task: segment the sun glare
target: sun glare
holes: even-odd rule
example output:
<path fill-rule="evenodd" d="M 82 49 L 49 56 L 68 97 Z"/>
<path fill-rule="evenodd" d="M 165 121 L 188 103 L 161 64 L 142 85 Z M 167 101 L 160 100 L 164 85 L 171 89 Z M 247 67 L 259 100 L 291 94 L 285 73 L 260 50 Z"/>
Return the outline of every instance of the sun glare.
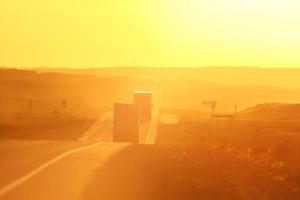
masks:
<path fill-rule="evenodd" d="M 0 2 L 0 17 L 5 20 L 0 21 L 0 25 L 4 29 L 0 34 L 0 43 L 7 48 L 0 49 L 0 65 L 15 66 L 33 66 L 48 65 L 60 67 L 70 66 L 74 67 L 109 66 L 129 66 L 133 65 L 142 66 L 227 66 L 298 67 L 300 63 L 298 58 L 300 12 L 300 2 L 293 0 L 212 0 L 208 1 L 192 0 L 154 0 L 150 1 L 130 0 L 125 1 L 117 0 L 112 1 L 80 0 L 74 2 L 54 0 L 43 3 L 37 0 L 30 0 L 25 3 L 19 0 Z M 100 53 L 102 59 L 97 59 Z"/>

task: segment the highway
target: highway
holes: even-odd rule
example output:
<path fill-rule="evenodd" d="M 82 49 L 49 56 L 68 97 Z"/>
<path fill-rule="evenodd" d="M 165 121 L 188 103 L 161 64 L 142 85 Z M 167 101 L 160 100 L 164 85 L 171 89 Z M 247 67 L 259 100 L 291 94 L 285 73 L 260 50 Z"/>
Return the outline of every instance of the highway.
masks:
<path fill-rule="evenodd" d="M 100 199 L 111 200 L 150 200 L 171 199 L 175 200 L 188 199 L 239 199 L 243 200 L 254 199 L 266 200 L 271 199 L 298 199 L 300 194 L 299 190 L 280 181 L 276 181 L 267 169 L 256 165 L 247 158 L 240 157 L 223 148 L 217 148 L 204 142 L 200 145 L 179 145 L 171 142 L 180 119 L 176 116 L 168 113 L 160 116 L 159 112 L 161 104 L 159 102 L 154 104 L 152 120 L 143 124 L 141 128 L 140 144 L 120 143 L 112 143 L 112 112 L 106 112 L 80 136 L 77 141 L 26 141 L 6 140 L 0 141 L 0 199 L 7 200 L 86 200 Z M 162 123 L 171 130 L 165 138 L 165 144 L 156 144 L 156 138 L 166 133 L 156 131 L 157 127 Z M 199 136 L 207 136 L 208 132 L 202 132 Z"/>
<path fill-rule="evenodd" d="M 66 150 L 58 150 L 55 156 L 54 155 L 46 157 L 42 156 L 38 156 L 40 160 L 39 164 L 34 164 L 29 162 L 25 165 L 16 165 L 10 164 L 11 168 L 7 176 L 14 173 L 14 171 L 18 172 L 19 168 L 21 169 L 25 166 L 32 169 L 19 174 L 19 177 L 5 185 L 2 182 L 2 187 L 0 190 L 0 199 L 17 199 L 15 200 L 29 199 L 35 200 L 42 199 L 77 199 L 80 197 L 81 193 L 89 183 L 93 176 L 94 171 L 102 166 L 109 158 L 130 144 L 113 144 L 100 142 L 94 144 L 84 145 Z M 31 157 L 32 152 L 28 151 L 26 156 Z M 9 156 L 14 156 L 11 152 Z M 1 173 L 1 177 L 5 174 Z M 1 164 L 3 161 L 1 158 Z"/>
<path fill-rule="evenodd" d="M 297 199 L 299 193 L 291 191 L 283 182 L 275 181 L 266 169 L 260 168 L 246 159 L 236 157 L 232 152 L 225 151 L 197 145 L 187 147 L 183 146 L 157 145 L 136 145 L 124 143 L 115 143 L 101 142 L 90 144 L 82 144 L 75 147 L 73 143 L 66 149 L 67 144 L 51 144 L 56 151 L 51 155 L 45 152 L 34 156 L 38 163 L 30 162 L 33 152 L 42 148 L 36 146 L 37 149 L 30 149 L 25 152 L 21 149 L 16 149 L 10 156 L 17 156 L 23 151 L 23 159 L 16 159 L 18 163 L 10 163 L 11 169 L 1 173 L 1 177 L 8 176 L 18 173 L 14 178 L 6 181 L 1 180 L 0 199 L 9 200 L 51 200 L 55 199 L 62 200 L 96 200 L 100 199 L 111 200 L 149 200 L 172 199 L 176 200 L 187 199 L 239 199 L 243 200 L 252 199 L 285 199 L 288 195 L 289 199 Z M 7 161 L 1 153 L 1 166 Z M 6 144 L 6 146 L 14 145 L 11 149 L 16 148 L 17 144 Z M 22 172 L 18 171 L 26 166 L 26 170 Z"/>
<path fill-rule="evenodd" d="M 17 179 L 22 176 L 32 171 L 32 169 L 36 168 L 62 152 L 68 151 L 72 149 L 77 148 L 83 145 L 76 142 L 69 142 L 35 141 L 14 141 L 0 141 L 0 173 L 1 171 L 0 188 L 1 188 Z"/>
<path fill-rule="evenodd" d="M 112 125 L 113 111 L 107 111 L 100 116 L 98 120 L 97 120 L 84 132 L 82 134 L 78 140 L 79 142 L 90 141 L 112 141 L 112 131 L 111 129 Z"/>
<path fill-rule="evenodd" d="M 14 199 L 18 200 L 27 199 L 78 199 L 83 191 L 94 177 L 94 171 L 102 167 L 106 161 L 122 150 L 131 145 L 126 143 L 112 143 L 112 119 L 113 115 L 112 110 L 104 113 L 74 142 L 48 141 L 0 141 L 0 169 L 1 173 L 0 186 L 0 199 Z M 140 136 L 140 144 L 155 144 L 155 139 L 160 105 L 155 104 L 153 110 L 154 110 L 152 120 L 141 125 Z"/>

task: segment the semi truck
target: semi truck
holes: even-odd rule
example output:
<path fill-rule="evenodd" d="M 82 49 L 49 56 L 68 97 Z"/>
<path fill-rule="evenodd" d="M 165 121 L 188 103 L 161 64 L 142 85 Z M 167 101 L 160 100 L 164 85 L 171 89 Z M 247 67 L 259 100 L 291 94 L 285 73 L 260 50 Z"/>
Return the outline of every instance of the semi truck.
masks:
<path fill-rule="evenodd" d="M 116 142 L 124 142 L 135 143 L 139 143 L 139 135 L 140 117 L 139 106 L 135 104 L 114 103 L 114 108 L 113 129 L 113 141 Z"/>
<path fill-rule="evenodd" d="M 150 120 L 152 116 L 152 92 L 148 91 L 135 91 L 134 96 L 134 101 L 139 107 L 140 114 L 141 120 L 146 121 Z"/>

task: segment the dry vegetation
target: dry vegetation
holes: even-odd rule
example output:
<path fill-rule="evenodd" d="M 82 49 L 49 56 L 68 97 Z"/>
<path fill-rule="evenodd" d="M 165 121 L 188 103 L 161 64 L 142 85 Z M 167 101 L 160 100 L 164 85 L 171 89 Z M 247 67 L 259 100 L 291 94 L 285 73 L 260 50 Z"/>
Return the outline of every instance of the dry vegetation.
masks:
<path fill-rule="evenodd" d="M 1 130 L 0 139 L 20 140 L 74 140 L 78 139 L 83 132 L 96 120 L 96 114 L 94 117 L 90 116 L 75 116 L 56 114 L 16 114 L 12 115 L 2 115 L 0 118 L 0 124 Z"/>
<path fill-rule="evenodd" d="M 138 85 L 142 88 L 150 87 L 151 82 L 130 80 L 123 77 L 102 78 L 94 75 L 71 75 L 56 73 L 39 73 L 32 71 L 6 69 L 8 70 L 0 70 L 0 139 L 12 139 L 67 140 L 76 140 L 103 112 L 111 109 L 114 101 L 124 102 L 132 101 L 132 93 Z"/>
<path fill-rule="evenodd" d="M 208 145 L 211 150 L 219 153 L 226 152 L 230 153 L 234 157 L 255 166 L 252 172 L 247 171 L 247 166 L 241 166 L 235 170 L 246 170 L 246 174 L 255 176 L 260 173 L 260 170 L 265 170 L 265 175 L 270 179 L 264 183 L 264 181 L 250 176 L 245 179 L 254 183 L 263 185 L 265 184 L 270 186 L 267 197 L 271 199 L 282 199 L 284 195 L 285 198 L 292 199 L 300 196 L 300 161 L 299 157 L 300 151 L 300 125 L 294 121 L 275 121 L 270 119 L 266 121 L 260 121 L 255 119 L 250 119 L 244 120 L 237 118 L 233 122 L 219 119 L 217 122 L 206 117 L 202 113 L 198 113 L 184 110 L 165 109 L 161 111 L 161 115 L 168 113 L 177 116 L 180 121 L 176 124 L 159 124 L 157 143 L 171 145 L 181 145 L 190 148 L 190 146 L 197 147 Z M 281 184 L 281 189 L 285 188 L 286 192 L 282 197 L 275 192 L 277 184 Z M 219 163 L 222 167 L 230 162 L 241 162 L 239 161 L 226 159 Z M 238 175 L 233 175 L 230 179 L 238 181 L 241 177 Z M 202 162 L 204 158 L 199 156 L 199 158 L 195 158 L 195 162 Z M 267 191 L 257 186 L 258 190 Z M 231 164 L 236 166 L 236 163 Z M 198 152 L 201 153 L 199 148 Z M 211 159 L 215 159 L 213 156 Z M 235 172 L 238 174 L 241 172 Z"/>
<path fill-rule="evenodd" d="M 181 108 L 179 109 L 161 109 L 156 146 L 133 146 L 112 157 L 95 176 L 95 182 L 83 194 L 83 198 L 92 197 L 95 185 L 102 191 L 97 198 L 110 199 L 254 199 L 298 199 L 300 192 L 300 106 L 293 104 L 261 104 L 240 112 L 234 120 L 211 119 L 209 114 L 198 111 L 210 109 L 200 104 L 202 100 L 218 100 L 218 111 L 232 111 L 235 104 L 239 104 L 239 109 L 262 102 L 284 102 L 300 100 L 299 89 L 290 89 L 282 87 L 233 85 L 220 83 L 211 83 L 209 78 L 202 82 L 199 75 L 194 75 L 193 70 L 188 73 L 177 70 L 174 77 L 167 78 L 168 70 L 150 72 L 159 75 L 154 81 L 151 75 L 139 77 L 142 73 L 138 70 L 131 74 L 125 70 L 124 77 L 101 77 L 84 72 L 71 75 L 55 73 L 38 73 L 31 71 L 9 70 L 0 70 L 0 139 L 45 140 L 77 140 L 80 136 L 101 114 L 110 110 L 114 102 L 132 102 L 132 92 L 137 89 L 151 88 L 155 85 L 160 85 L 163 91 L 163 106 Z M 106 76 L 119 76 L 120 68 L 113 73 L 99 70 L 96 74 Z M 282 77 L 281 83 L 290 86 L 293 82 L 288 82 Z M 186 79 L 177 80 L 182 73 Z M 214 72 L 207 72 L 213 77 Z M 272 76 L 277 77 L 277 72 Z M 115 192 L 114 188 L 121 192 Z"/>

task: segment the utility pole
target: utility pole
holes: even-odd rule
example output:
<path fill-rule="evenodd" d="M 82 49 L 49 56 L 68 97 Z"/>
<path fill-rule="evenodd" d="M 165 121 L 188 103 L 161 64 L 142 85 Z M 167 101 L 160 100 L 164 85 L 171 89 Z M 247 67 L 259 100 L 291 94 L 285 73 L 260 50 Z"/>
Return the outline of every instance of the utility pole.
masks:
<path fill-rule="evenodd" d="M 236 118 L 237 112 L 237 104 L 235 104 L 234 109 L 234 115 Z"/>
<path fill-rule="evenodd" d="M 32 111 L 32 99 L 30 98 L 28 102 L 28 105 L 29 113 L 33 112 Z"/>

